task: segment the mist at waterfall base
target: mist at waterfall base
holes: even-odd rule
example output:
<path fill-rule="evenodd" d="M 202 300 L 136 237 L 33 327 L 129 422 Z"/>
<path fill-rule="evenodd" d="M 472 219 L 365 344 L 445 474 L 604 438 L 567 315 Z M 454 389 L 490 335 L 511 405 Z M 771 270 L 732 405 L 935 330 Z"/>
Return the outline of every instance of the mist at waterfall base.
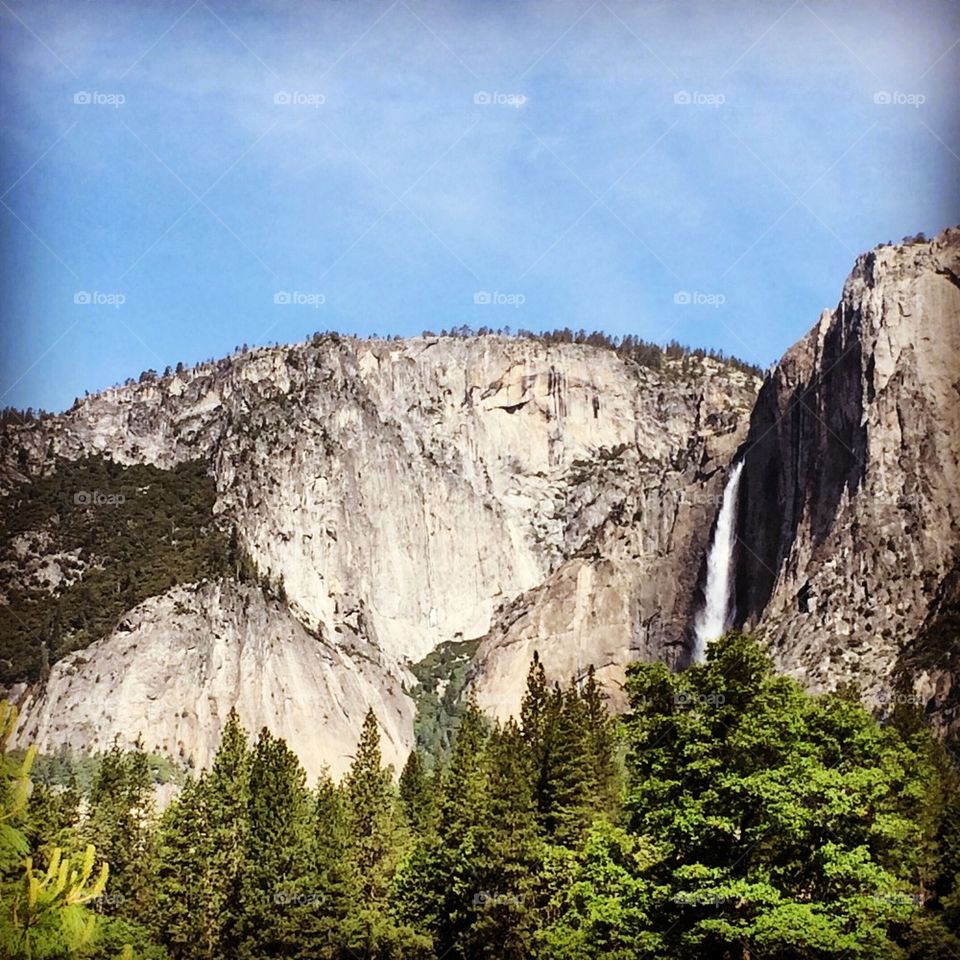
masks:
<path fill-rule="evenodd" d="M 707 644 L 722 635 L 731 623 L 732 615 L 730 600 L 735 532 L 737 495 L 743 464 L 742 460 L 734 466 L 725 487 L 713 539 L 707 558 L 707 571 L 703 607 L 696 618 L 693 657 L 694 662 L 702 662 L 705 657 Z"/>

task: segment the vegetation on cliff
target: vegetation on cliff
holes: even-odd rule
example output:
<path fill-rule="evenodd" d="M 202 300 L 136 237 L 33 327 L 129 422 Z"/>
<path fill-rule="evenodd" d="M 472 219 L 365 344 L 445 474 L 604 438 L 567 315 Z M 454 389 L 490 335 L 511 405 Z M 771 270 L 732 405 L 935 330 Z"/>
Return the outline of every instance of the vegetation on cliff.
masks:
<path fill-rule="evenodd" d="M 41 678 L 58 659 L 103 637 L 114 628 L 123 614 L 144 600 L 174 586 L 232 572 L 231 543 L 214 521 L 215 486 L 203 461 L 185 462 L 168 471 L 144 464 L 125 466 L 97 456 L 75 461 L 58 460 L 50 472 L 18 488 L 0 502 L 0 684 Z"/>

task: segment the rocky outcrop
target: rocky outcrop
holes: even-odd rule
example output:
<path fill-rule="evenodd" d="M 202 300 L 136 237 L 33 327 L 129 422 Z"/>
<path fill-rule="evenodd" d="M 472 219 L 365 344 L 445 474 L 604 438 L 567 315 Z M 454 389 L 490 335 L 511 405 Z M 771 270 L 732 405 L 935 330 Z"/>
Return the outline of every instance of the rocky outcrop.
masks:
<path fill-rule="evenodd" d="M 215 513 L 284 602 L 228 580 L 172 590 L 131 610 L 109 636 L 55 665 L 45 689 L 27 690 L 20 735 L 45 747 L 105 745 L 117 733 L 205 765 L 233 705 L 251 730 L 263 725 L 286 737 L 314 775 L 324 763 L 341 773 L 367 707 L 379 713 L 388 758 L 399 763 L 412 740 L 411 665 L 443 642 L 479 641 L 467 684 L 485 710 L 502 717 L 518 711 L 530 658 L 538 650 L 552 680 L 568 680 L 594 664 L 615 706 L 623 706 L 624 667 L 633 659 L 659 659 L 678 669 L 689 663 L 711 532 L 732 462 L 745 458 L 739 489 L 734 572 L 736 622 L 766 638 L 780 667 L 817 690 L 855 679 L 879 711 L 892 701 L 899 671 L 946 726 L 960 717 L 960 647 L 954 639 L 960 584 L 960 229 L 926 242 L 879 248 L 859 259 L 838 304 L 760 381 L 732 365 L 690 356 L 647 368 L 608 349 L 493 336 L 358 341 L 329 335 L 292 347 L 262 349 L 86 398 L 65 415 L 20 427 L 0 426 L 0 494 L 87 454 L 166 468 L 196 458 L 208 463 L 216 485 Z M 58 570 L 36 564 L 23 574 L 56 588 Z"/>
<path fill-rule="evenodd" d="M 377 655 L 378 686 L 393 694 L 369 693 L 368 703 L 409 717 L 408 667 L 442 642 L 486 636 L 519 596 L 553 609 L 552 590 L 536 592 L 556 571 L 558 584 L 574 584 L 580 567 L 611 600 L 595 641 L 585 637 L 579 612 L 574 633 L 554 632 L 556 666 L 566 674 L 577 660 L 618 662 L 604 674 L 616 683 L 625 649 L 653 650 L 680 637 L 685 580 L 669 573 L 671 545 L 681 542 L 692 556 L 701 548 L 709 523 L 711 493 L 743 432 L 759 381 L 733 366 L 706 358 L 666 359 L 658 370 L 643 366 L 611 350 L 490 335 L 385 341 L 319 337 L 298 346 L 265 349 L 89 397 L 65 415 L 25 427 L 8 427 L 0 453 L 0 485 L 7 490 L 55 467 L 57 456 L 72 459 L 97 453 L 124 464 L 143 462 L 166 468 L 197 457 L 209 463 L 218 489 L 215 512 L 270 582 L 281 585 L 292 616 L 338 651 L 357 638 Z M 197 692 L 185 684 L 168 700 L 168 720 L 156 717 L 155 736 L 177 750 L 183 725 L 169 717 L 196 710 Z M 112 698 L 117 679 L 102 670 L 83 673 L 90 731 L 97 727 L 96 706 Z M 343 752 L 341 740 L 316 727 L 309 743 L 291 739 L 295 750 L 327 754 L 332 765 Z M 515 664 L 488 647 L 483 659 L 490 676 L 527 669 L 522 650 Z M 677 602 L 660 616 L 670 627 L 661 632 L 654 602 L 657 590 Z M 563 610 L 583 609 L 582 576 L 579 600 L 565 594 Z M 553 628 L 554 615 L 532 614 L 541 629 Z M 148 645 L 162 645 L 159 621 Z M 102 730 L 114 730 L 112 718 L 102 714 Z M 194 742 L 197 758 L 210 751 Z M 333 691 L 326 711 L 338 709 Z M 615 636 L 626 621 L 630 635 Z M 56 736 L 69 736 L 66 720 Z"/>
<path fill-rule="evenodd" d="M 385 760 L 400 769 L 412 745 L 412 705 L 385 668 L 377 651 L 355 637 L 349 645 L 335 646 L 308 632 L 278 601 L 266 599 L 258 588 L 225 582 L 177 588 L 130 611 L 110 635 L 54 665 L 48 683 L 22 704 L 18 738 L 48 752 L 65 745 L 81 751 L 107 749 L 116 739 L 127 747 L 140 737 L 146 749 L 175 757 L 197 770 L 209 766 L 231 708 L 236 709 L 243 724 L 254 736 L 263 725 L 293 744 L 311 780 L 326 768 L 338 778 L 349 766 L 366 710 L 372 706 L 380 722 Z"/>
<path fill-rule="evenodd" d="M 745 435 L 754 395 L 752 378 L 732 379 L 729 372 L 709 364 L 700 369 L 693 391 L 673 391 L 667 404 L 663 392 L 636 416 L 644 431 L 617 459 L 617 470 L 625 477 L 617 485 L 606 481 L 603 464 L 590 464 L 589 469 L 599 487 L 624 491 L 587 544 L 532 590 L 503 607 L 474 657 L 469 684 L 481 707 L 498 717 L 517 716 L 533 652 L 539 652 L 550 682 L 581 678 L 593 664 L 615 710 L 625 706 L 624 682 L 626 665 L 635 660 L 661 660 L 676 669 L 689 662 L 689 626 L 699 600 L 698 571 L 709 542 L 711 523 L 725 483 L 727 465 Z"/>
<path fill-rule="evenodd" d="M 816 690 L 855 680 L 873 705 L 889 704 L 901 655 L 911 650 L 960 555 L 960 230 L 951 228 L 929 242 L 880 247 L 858 259 L 835 311 L 823 313 L 818 324 L 781 361 L 763 383 L 741 455 L 746 461 L 740 486 L 735 564 L 737 621 L 767 638 L 780 666 Z M 926 682 L 930 710 L 938 710 L 937 685 Z"/>

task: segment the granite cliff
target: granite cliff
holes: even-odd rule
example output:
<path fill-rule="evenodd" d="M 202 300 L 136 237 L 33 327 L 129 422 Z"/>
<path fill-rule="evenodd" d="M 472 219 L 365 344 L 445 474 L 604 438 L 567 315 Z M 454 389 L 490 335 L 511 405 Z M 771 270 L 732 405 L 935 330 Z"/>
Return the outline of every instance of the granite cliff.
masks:
<path fill-rule="evenodd" d="M 54 662 L 50 677 L 23 690 L 22 734 L 50 750 L 63 743 L 107 743 L 116 733 L 203 765 L 231 706 L 250 728 L 265 723 L 283 731 L 314 775 L 323 763 L 340 768 L 368 707 L 374 706 L 385 730 L 387 759 L 400 764 L 412 743 L 411 665 L 444 641 L 478 639 L 510 621 L 512 605 L 551 578 L 579 583 L 574 633 L 553 645 L 557 672 L 596 659 L 615 692 L 627 656 L 661 650 L 670 662 L 682 662 L 683 627 L 694 579 L 689 572 L 676 583 L 666 558 L 676 544 L 689 561 L 702 551 L 725 463 L 744 434 L 759 380 L 735 366 L 704 357 L 664 358 L 657 370 L 601 347 L 492 336 L 373 341 L 324 336 L 301 345 L 260 350 L 88 397 L 64 415 L 5 429 L 0 476 L 9 504 L 58 466 L 95 455 L 120 464 L 149 464 L 164 471 L 197 459 L 208 464 L 216 487 L 215 521 L 231 531 L 281 605 L 257 602 L 226 581 L 182 593 L 184 585 L 140 605 L 102 640 Z M 302 709 L 268 712 L 284 689 L 304 692 L 305 677 L 328 683 Z M 585 644 L 587 576 L 609 603 L 599 610 L 597 645 Z M 516 709 L 525 663 L 518 683 L 498 694 L 502 709 Z M 47 531 L 20 536 L 42 553 Z M 343 731 L 326 723 L 323 715 L 347 718 Z M 640 592 L 619 602 L 616 593 L 635 584 Z M 634 652 L 634 620 L 646 639 Z M 43 565 L 20 555 L 23 571 Z M 547 609 L 543 630 L 559 624 Z M 526 658 L 529 643 L 509 656 Z"/>
<path fill-rule="evenodd" d="M 468 687 L 486 710 L 501 717 L 517 711 L 530 658 L 538 650 L 552 679 L 565 680 L 594 664 L 615 706 L 623 706 L 624 667 L 633 659 L 660 659 L 676 669 L 688 664 L 713 527 L 731 465 L 743 461 L 732 564 L 734 621 L 767 639 L 780 666 L 814 689 L 854 680 L 880 712 L 906 690 L 948 728 L 957 721 L 960 458 L 960 229 L 927 241 L 880 247 L 859 258 L 839 301 L 763 380 L 731 363 L 696 356 L 668 357 L 651 366 L 607 348 L 494 335 L 371 341 L 320 335 L 301 345 L 260 349 L 91 395 L 63 415 L 1 428 L 0 509 L 8 511 L 46 477 L 91 457 L 167 471 L 201 460 L 215 486 L 209 522 L 257 571 L 253 582 L 230 572 L 170 586 L 135 604 L 92 644 L 54 656 L 51 668 L 15 687 L 23 708 L 20 735 L 48 750 L 63 744 L 101 746 L 118 734 L 203 766 L 233 706 L 250 729 L 266 724 L 288 739 L 313 777 L 325 766 L 342 773 L 368 707 L 378 713 L 389 761 L 401 764 L 413 741 L 412 666 L 441 644 L 472 640 Z M 37 578 L 51 566 L 43 551 L 60 519 L 55 513 L 34 530 L 20 532 L 5 565 L 55 597 L 64 577 Z M 77 548 L 68 559 L 79 573 L 105 565 Z M 20 584 L 6 584 L 1 602 L 15 604 Z"/>

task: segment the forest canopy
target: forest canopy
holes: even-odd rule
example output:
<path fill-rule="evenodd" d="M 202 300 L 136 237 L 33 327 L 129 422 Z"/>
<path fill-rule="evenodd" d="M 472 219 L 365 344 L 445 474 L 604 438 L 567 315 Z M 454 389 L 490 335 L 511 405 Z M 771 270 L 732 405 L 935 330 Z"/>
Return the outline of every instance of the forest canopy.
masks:
<path fill-rule="evenodd" d="M 143 751 L 114 748 L 101 758 L 85 798 L 75 784 L 54 789 L 27 781 L 32 758 L 8 751 L 9 710 L 2 745 L 0 935 L 8 957 L 129 956 L 183 960 L 290 958 L 691 958 L 784 958 L 790 960 L 947 957 L 960 951 L 960 795 L 956 762 L 912 706 L 899 704 L 884 724 L 869 716 L 852 691 L 814 696 L 775 672 L 765 651 L 748 636 L 731 634 L 710 646 L 707 661 L 675 675 L 660 664 L 635 664 L 629 669 L 627 715 L 613 718 L 592 671 L 564 686 L 547 684 L 543 663 L 533 659 L 519 719 L 494 724 L 467 698 L 447 755 L 433 766 L 415 750 L 397 779 L 382 763 L 377 718 L 369 712 L 349 771 L 339 784 L 326 777 L 310 786 L 294 752 L 264 728 L 252 742 L 232 713 L 211 769 L 186 779 L 179 795 L 161 814 L 154 809 L 152 769 Z M 50 879 L 68 864 L 60 892 Z M 29 904 L 34 880 L 42 899 Z"/>

